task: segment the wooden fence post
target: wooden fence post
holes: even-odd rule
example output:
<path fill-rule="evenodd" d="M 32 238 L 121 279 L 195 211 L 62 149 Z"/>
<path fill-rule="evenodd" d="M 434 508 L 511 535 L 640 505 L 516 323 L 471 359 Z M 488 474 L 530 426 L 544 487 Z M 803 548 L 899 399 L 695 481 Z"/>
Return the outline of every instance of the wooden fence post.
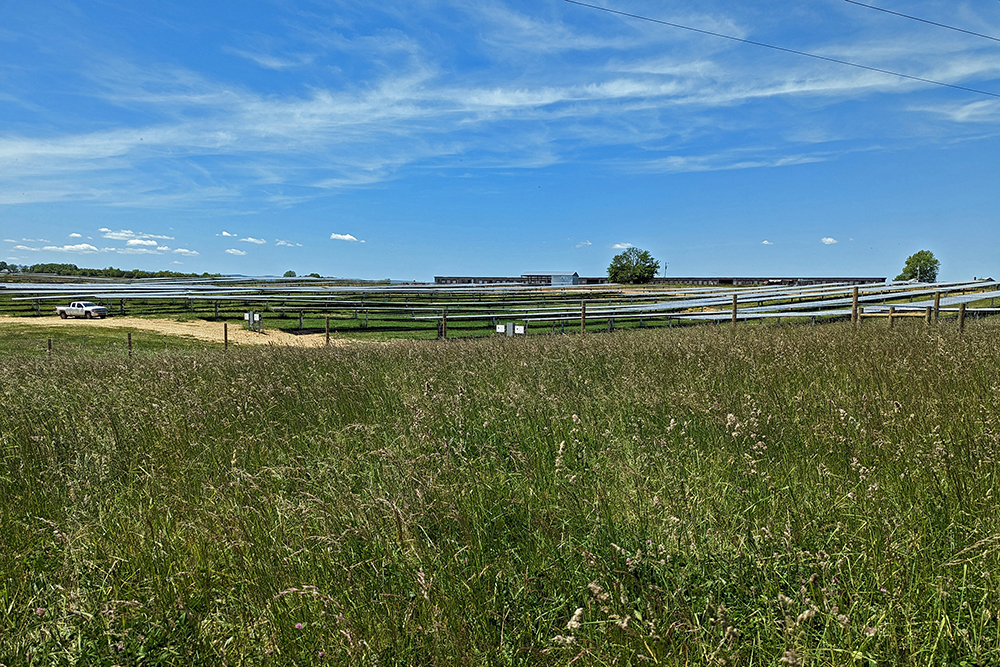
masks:
<path fill-rule="evenodd" d="M 586 333 L 586 305 L 585 301 L 581 301 L 580 322 L 581 330 L 581 334 Z"/>
<path fill-rule="evenodd" d="M 927 306 L 925 310 L 925 325 L 930 326 L 932 319 L 932 313 L 933 309 L 932 306 Z"/>
<path fill-rule="evenodd" d="M 890 330 L 894 326 L 895 312 L 895 307 L 890 305 L 888 317 L 889 325 Z"/>
<path fill-rule="evenodd" d="M 966 303 L 961 303 L 959 307 L 959 332 L 962 333 L 964 332 L 966 316 Z"/>
<path fill-rule="evenodd" d="M 859 288 L 855 285 L 853 288 L 851 320 L 853 325 L 857 326 L 860 320 L 859 315 L 858 307 L 859 301 Z"/>
<path fill-rule="evenodd" d="M 300 308 L 299 315 L 299 326 L 298 328 L 300 332 L 302 331 L 303 327 L 303 312 Z"/>
<path fill-rule="evenodd" d="M 938 323 L 939 319 L 940 311 L 940 303 L 941 295 L 940 291 L 936 291 L 934 297 L 933 315 L 934 323 Z"/>
<path fill-rule="evenodd" d="M 738 298 L 735 293 L 732 298 L 732 310 L 731 317 L 732 325 L 735 327 L 737 323 L 738 302 Z"/>
<path fill-rule="evenodd" d="M 329 315 L 327 315 L 325 319 L 325 345 L 329 346 L 330 342 L 329 321 Z"/>
<path fill-rule="evenodd" d="M 224 321 L 224 351 L 228 351 L 228 323 Z"/>
<path fill-rule="evenodd" d="M 127 339 L 128 353 L 129 357 L 132 357 L 132 335 L 130 331 L 127 335 Z"/>

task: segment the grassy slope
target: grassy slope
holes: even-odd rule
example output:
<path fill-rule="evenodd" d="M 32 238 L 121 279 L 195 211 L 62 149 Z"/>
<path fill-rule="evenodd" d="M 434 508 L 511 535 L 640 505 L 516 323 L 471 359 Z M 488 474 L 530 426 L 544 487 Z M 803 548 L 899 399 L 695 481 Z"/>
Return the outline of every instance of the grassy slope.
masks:
<path fill-rule="evenodd" d="M 486 341 L 416 342 L 366 349 L 142 352 L 135 357 L 4 355 L 0 364 L 0 663 L 19 664 L 552 664 L 723 664 L 853 664 L 991 663 L 1000 660 L 998 466 L 1000 431 L 1000 345 L 995 324 L 977 323 L 961 338 L 946 326 L 929 331 L 906 323 L 889 332 L 885 327 L 702 328 Z"/>

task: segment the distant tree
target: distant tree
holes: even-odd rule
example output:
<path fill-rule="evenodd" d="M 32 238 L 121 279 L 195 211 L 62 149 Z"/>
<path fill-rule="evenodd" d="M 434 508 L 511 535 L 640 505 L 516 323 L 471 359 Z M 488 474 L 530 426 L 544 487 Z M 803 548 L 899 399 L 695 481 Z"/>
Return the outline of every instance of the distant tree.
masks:
<path fill-rule="evenodd" d="M 292 270 L 287 270 L 283 275 L 283 277 L 289 278 L 296 277 L 296 272 Z"/>
<path fill-rule="evenodd" d="M 937 276 L 940 264 L 931 251 L 925 250 L 921 250 L 908 257 L 905 263 L 902 273 L 897 276 L 894 280 L 908 280 L 917 279 L 918 281 L 931 283 L 937 281 Z"/>
<path fill-rule="evenodd" d="M 314 272 L 315 273 L 312 273 L 308 274 L 308 277 L 315 278 L 321 278 L 323 277 L 319 274 Z"/>
<path fill-rule="evenodd" d="M 659 261 L 655 260 L 648 251 L 634 247 L 630 247 L 623 252 L 615 256 L 608 268 L 608 278 L 611 283 L 627 283 L 631 284 L 648 283 L 653 279 L 660 266 Z"/>

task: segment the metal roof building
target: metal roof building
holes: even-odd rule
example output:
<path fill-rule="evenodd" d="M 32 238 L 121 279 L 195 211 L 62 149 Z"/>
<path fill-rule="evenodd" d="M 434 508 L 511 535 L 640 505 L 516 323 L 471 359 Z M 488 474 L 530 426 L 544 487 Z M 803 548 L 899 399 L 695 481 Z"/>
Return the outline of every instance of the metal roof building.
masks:
<path fill-rule="evenodd" d="M 528 272 L 521 275 L 522 283 L 529 285 L 580 285 L 580 275 L 576 272 L 563 272 L 549 271 L 547 272 Z"/>

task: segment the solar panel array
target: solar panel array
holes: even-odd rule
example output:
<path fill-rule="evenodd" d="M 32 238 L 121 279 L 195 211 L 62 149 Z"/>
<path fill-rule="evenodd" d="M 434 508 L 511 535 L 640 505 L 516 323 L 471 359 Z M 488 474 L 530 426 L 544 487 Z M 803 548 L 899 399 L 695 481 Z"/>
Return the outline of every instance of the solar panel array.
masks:
<path fill-rule="evenodd" d="M 490 321 L 490 326 L 501 320 L 534 323 L 578 321 L 581 315 L 581 303 L 585 303 L 587 320 L 613 320 L 662 318 L 688 320 L 731 320 L 734 295 L 737 299 L 737 320 L 767 319 L 780 317 L 841 318 L 851 315 L 854 286 L 846 284 L 789 286 L 771 285 L 748 287 L 623 286 L 619 285 L 575 286 L 370 284 L 356 285 L 333 284 L 315 279 L 301 279 L 231 277 L 227 278 L 149 279 L 116 282 L 71 280 L 47 283 L 0 283 L 0 297 L 8 297 L 13 302 L 55 302 L 88 299 L 104 303 L 177 301 L 223 304 L 238 302 L 263 309 L 328 314 L 362 310 L 416 320 L 432 320 L 447 316 L 448 320 Z M 867 314 L 884 313 L 892 305 L 897 311 L 925 309 L 937 297 L 942 308 L 1000 297 L 1000 283 L 990 280 L 941 283 L 893 283 L 857 286 L 859 305 Z"/>

